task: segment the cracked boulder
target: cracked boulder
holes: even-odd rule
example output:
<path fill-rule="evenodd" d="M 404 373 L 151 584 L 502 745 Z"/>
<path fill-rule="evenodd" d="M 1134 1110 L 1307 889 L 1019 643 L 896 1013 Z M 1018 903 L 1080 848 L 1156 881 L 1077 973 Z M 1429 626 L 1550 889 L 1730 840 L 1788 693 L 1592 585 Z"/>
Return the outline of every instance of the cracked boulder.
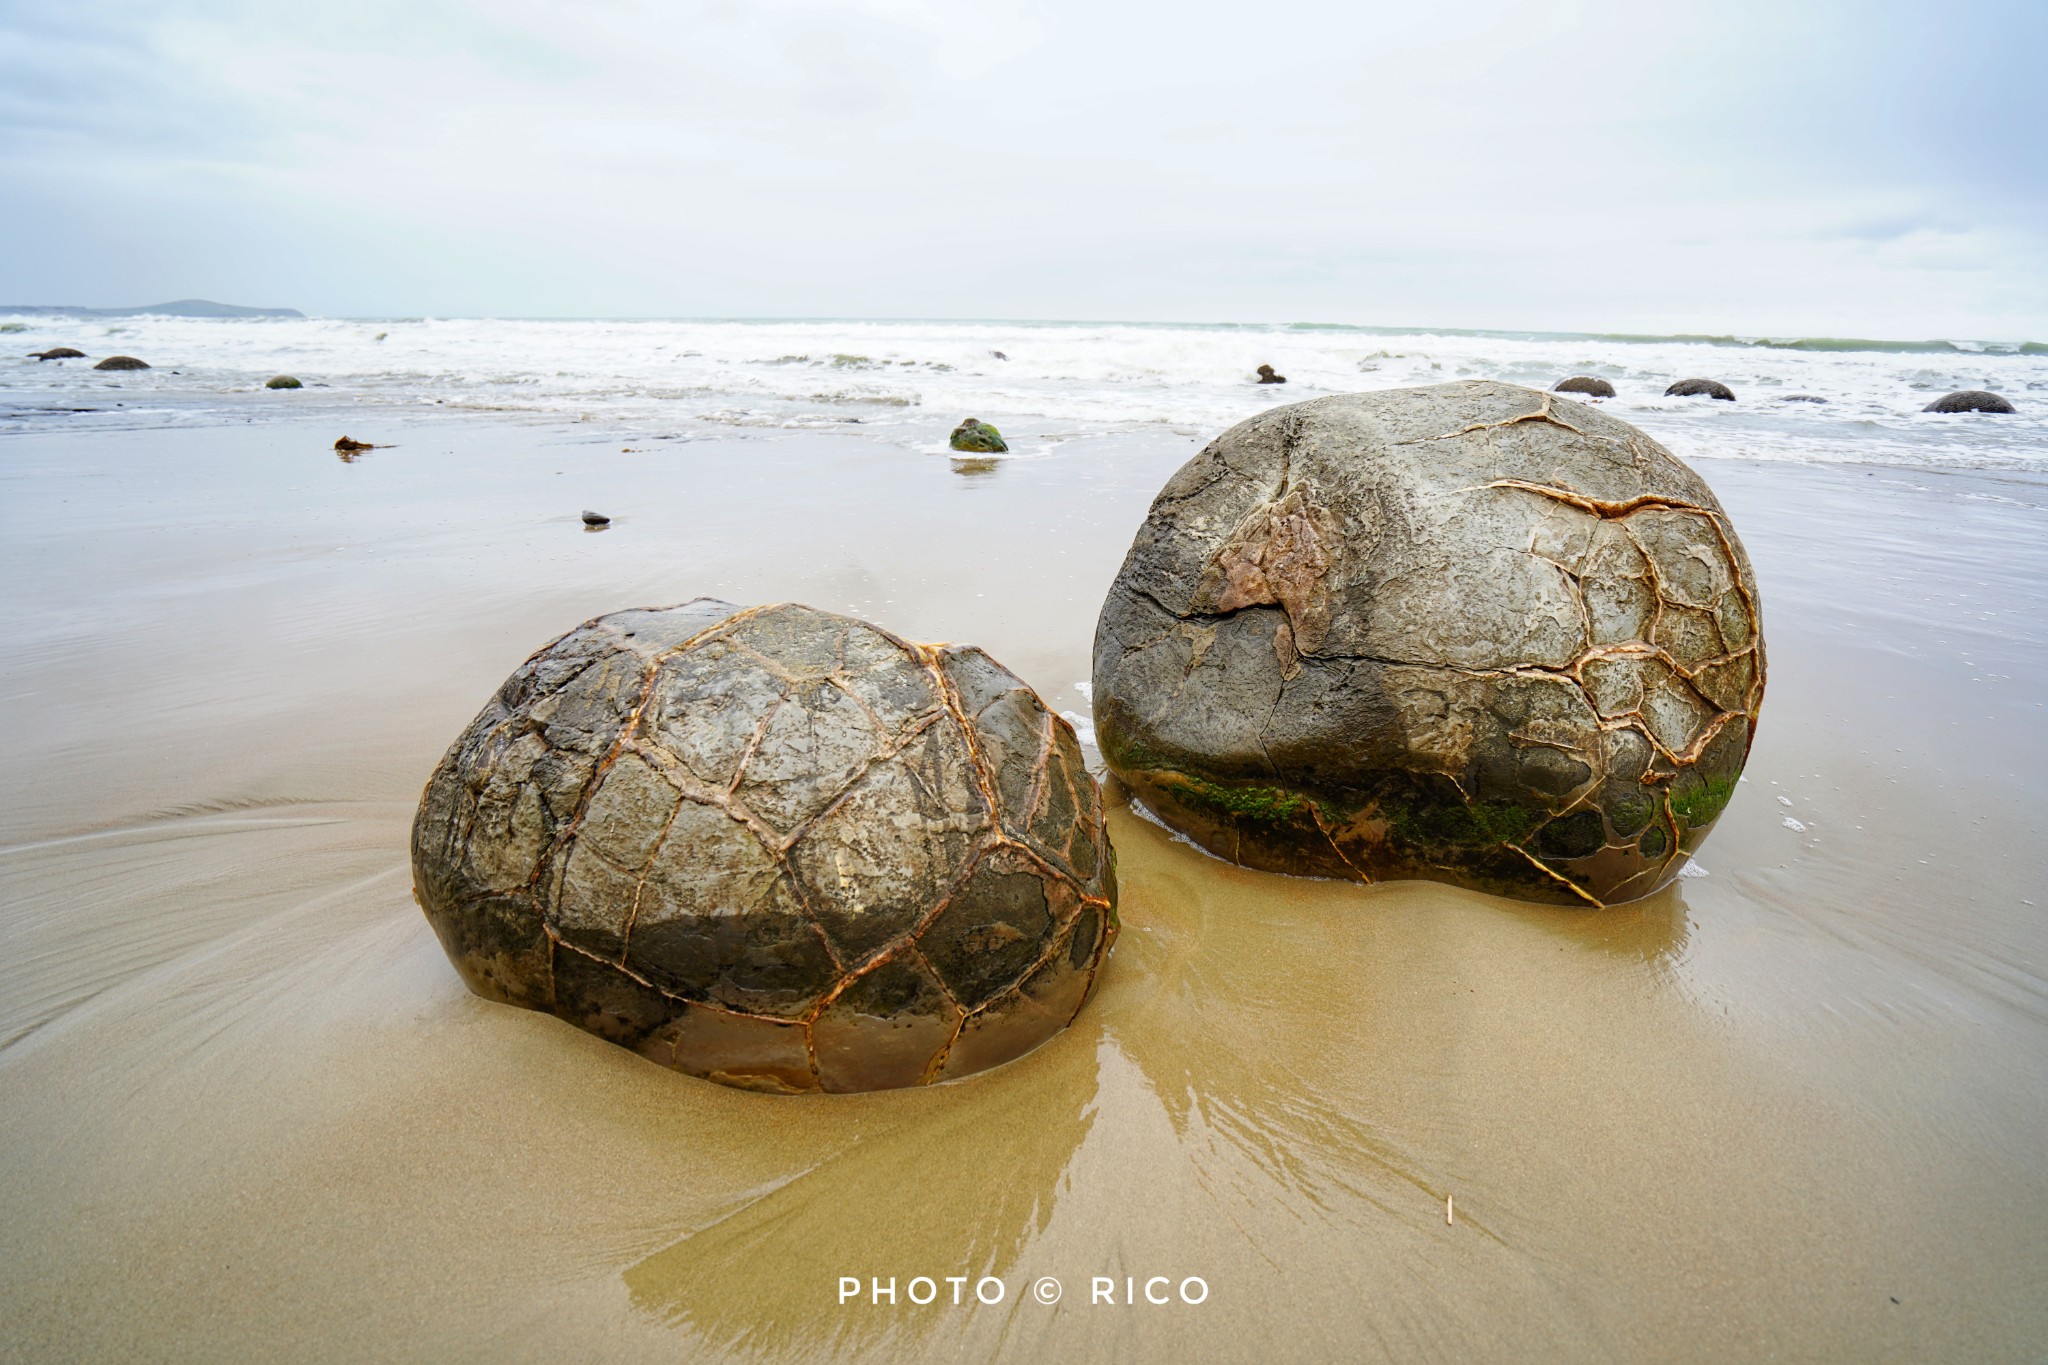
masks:
<path fill-rule="evenodd" d="M 1140 802 L 1219 857 L 1262 870 L 1360 880 L 1431 879 L 1533 901 L 1605 905 L 1646 895 L 1673 879 L 1731 797 L 1749 748 L 1766 678 L 1754 575 L 1727 517 L 1700 476 L 1643 433 L 1594 407 L 1504 383 L 1470 381 L 1316 400 L 1274 409 L 1228 430 L 1179 471 L 1158 496 L 1104 605 L 1093 652 L 1094 723 L 1105 760 Z"/>
<path fill-rule="evenodd" d="M 856 619 L 788 603 L 747 609 L 702 598 L 670 609 L 622 611 L 587 622 L 528 658 L 452 746 L 428 782 L 411 838 L 416 897 L 464 981 L 480 996 L 551 1013 L 679 1071 L 736 1086 L 780 1092 L 873 1090 L 948 1081 L 1019 1057 L 1064 1027 L 1086 1001 L 1116 933 L 1114 872 L 1098 794 L 1070 727 L 1016 677 L 973 646 L 912 644 Z"/>

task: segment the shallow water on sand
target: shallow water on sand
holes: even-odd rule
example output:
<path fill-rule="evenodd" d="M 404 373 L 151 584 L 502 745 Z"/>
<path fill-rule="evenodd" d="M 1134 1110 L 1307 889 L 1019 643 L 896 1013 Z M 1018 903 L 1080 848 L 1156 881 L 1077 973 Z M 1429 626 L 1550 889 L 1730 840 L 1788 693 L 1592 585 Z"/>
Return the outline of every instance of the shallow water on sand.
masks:
<path fill-rule="evenodd" d="M 1372 888 L 1270 877 L 1218 864 L 1126 810 L 1113 814 L 1126 926 L 1100 992 L 1073 1029 L 1018 1063 L 936 1091 L 784 1100 L 677 1077 L 551 1019 L 466 994 L 409 898 L 404 839 L 421 783 L 446 744 L 525 653 L 591 614 L 707 594 L 856 610 L 916 639 L 973 639 L 1078 717 L 1096 607 L 1153 492 L 1196 443 L 1169 430 L 1090 434 L 975 473 L 897 441 L 837 433 L 743 432 L 651 444 L 579 428 L 406 418 L 381 434 L 396 446 L 339 462 L 327 424 L 0 438 L 0 719 L 12 760 L 0 781 L 0 1354 L 30 1358 L 751 1357 L 1241 1358 L 1251 1341 L 1290 1357 L 2024 1359 L 2048 1342 L 2048 930 L 2038 813 L 2048 792 L 2048 481 L 2038 476 L 1703 462 L 1758 565 L 1772 685 L 1747 779 L 1689 877 L 1653 899 L 1606 912 L 1535 908 L 1421 883 Z M 1152 1276 L 1205 1281 L 1205 1304 L 1124 1305 Z M 980 1275 L 1003 1280 L 1001 1305 L 971 1302 Z M 909 1304 L 911 1277 L 933 1277 L 938 1304 Z M 874 1277 L 898 1281 L 896 1305 L 868 1302 Z M 1030 1296 L 1041 1276 L 1064 1283 L 1056 1306 Z M 582 506 L 616 519 L 586 534 Z"/>

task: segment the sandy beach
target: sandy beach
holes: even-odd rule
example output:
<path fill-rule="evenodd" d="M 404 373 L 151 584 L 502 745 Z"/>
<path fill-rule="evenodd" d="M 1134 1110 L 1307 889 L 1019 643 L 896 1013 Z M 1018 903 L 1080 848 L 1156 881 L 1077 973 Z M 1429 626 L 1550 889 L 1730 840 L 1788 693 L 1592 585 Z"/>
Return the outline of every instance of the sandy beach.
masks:
<path fill-rule="evenodd" d="M 1764 595 L 1772 685 L 1746 778 L 1689 876 L 1652 899 L 1602 912 L 1537 908 L 1430 884 L 1366 887 L 1268 876 L 1219 864 L 1121 804 L 1112 813 L 1125 927 L 1098 994 L 1071 1030 L 1015 1064 L 936 1090 L 785 1100 L 669 1074 L 561 1022 L 469 996 L 410 898 L 405 837 L 425 775 L 489 693 L 528 652 L 590 615 L 706 595 L 851 610 L 915 639 L 975 641 L 1083 723 L 1095 611 L 1155 490 L 1211 431 L 1005 420 L 1021 458 L 975 467 L 938 454 L 943 413 L 889 435 L 689 422 L 670 429 L 399 409 L 238 424 L 150 419 L 0 434 L 0 716 L 11 757 L 0 784 L 0 1354 L 10 1359 L 816 1359 L 836 1350 L 893 1359 L 1287 1359 L 2031 1360 L 2048 1340 L 2048 840 L 2048 476 L 2032 470 L 1697 459 L 1746 541 Z M 934 1278 L 936 1304 L 840 1302 L 840 1282 Z M 329 447 L 343 428 L 385 446 L 344 463 Z M 1002 1303 L 973 1301 L 981 1276 L 1002 1281 Z"/>

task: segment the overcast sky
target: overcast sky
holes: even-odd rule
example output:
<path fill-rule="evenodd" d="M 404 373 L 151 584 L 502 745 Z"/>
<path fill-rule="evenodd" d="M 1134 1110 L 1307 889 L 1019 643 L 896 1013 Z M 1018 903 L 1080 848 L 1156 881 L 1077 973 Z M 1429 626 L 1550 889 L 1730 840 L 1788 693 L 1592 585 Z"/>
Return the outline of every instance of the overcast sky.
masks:
<path fill-rule="evenodd" d="M 1798 0 L 1494 0 L 1259 4 L 1107 0 L 377 0 L 309 5 L 267 0 L 0 0 L 0 302 L 126 305 L 191 295 L 341 315 L 830 316 L 1285 321 L 1898 337 L 2048 338 L 2048 0 L 1948 4 Z"/>

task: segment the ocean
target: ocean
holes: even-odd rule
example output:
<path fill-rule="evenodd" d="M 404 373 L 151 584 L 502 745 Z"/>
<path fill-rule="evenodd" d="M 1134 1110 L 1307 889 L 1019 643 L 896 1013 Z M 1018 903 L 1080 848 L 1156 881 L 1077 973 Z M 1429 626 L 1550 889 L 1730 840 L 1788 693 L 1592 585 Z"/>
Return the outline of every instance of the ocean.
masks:
<path fill-rule="evenodd" d="M 364 440 L 381 416 L 489 412 L 511 420 L 605 423 L 632 439 L 679 439 L 732 427 L 858 429 L 877 440 L 938 452 L 956 422 L 971 415 L 1004 428 L 1019 459 L 1079 437 L 1159 426 L 1203 439 L 1269 406 L 1330 394 L 1484 377 L 1544 388 L 1573 373 L 1603 377 L 1617 388 L 1608 410 L 1649 431 L 1683 457 L 2048 472 L 2048 347 L 2039 343 L 1612 335 L 1294 325 L 808 320 L 237 319 L 0 317 L 8 357 L 0 362 L 0 421 L 10 430 L 203 425 L 328 414 Z M 1942 393 L 1987 388 L 2013 400 L 2016 415 L 1934 415 L 1921 410 Z M 1735 390 L 1737 402 L 1663 397 L 1673 379 L 1716 378 Z M 93 372 L 93 360 L 119 352 L 149 361 L 148 372 Z M 63 344 L 87 352 L 88 360 L 39 363 L 25 353 Z M 282 372 L 302 379 L 301 391 L 266 391 L 263 381 Z M 1255 383 L 1262 362 L 1289 377 L 1285 388 Z"/>

